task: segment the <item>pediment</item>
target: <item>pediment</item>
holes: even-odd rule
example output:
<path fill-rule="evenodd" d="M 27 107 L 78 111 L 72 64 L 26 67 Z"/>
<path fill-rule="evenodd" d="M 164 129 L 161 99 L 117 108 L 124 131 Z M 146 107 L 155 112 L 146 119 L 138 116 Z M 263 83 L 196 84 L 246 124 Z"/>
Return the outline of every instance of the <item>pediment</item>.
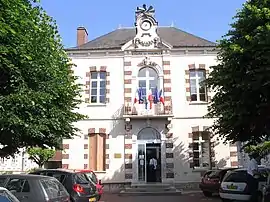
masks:
<path fill-rule="evenodd" d="M 130 51 L 134 50 L 138 51 L 143 50 L 141 51 L 146 50 L 157 50 L 172 49 L 172 46 L 170 44 L 163 41 L 160 41 L 158 45 L 159 46 L 153 47 L 153 46 L 149 48 L 150 47 L 144 46 L 146 47 L 140 46 L 141 47 L 136 47 L 134 40 L 135 39 L 131 40 L 122 46 L 121 49 L 123 51 L 132 50 Z"/>

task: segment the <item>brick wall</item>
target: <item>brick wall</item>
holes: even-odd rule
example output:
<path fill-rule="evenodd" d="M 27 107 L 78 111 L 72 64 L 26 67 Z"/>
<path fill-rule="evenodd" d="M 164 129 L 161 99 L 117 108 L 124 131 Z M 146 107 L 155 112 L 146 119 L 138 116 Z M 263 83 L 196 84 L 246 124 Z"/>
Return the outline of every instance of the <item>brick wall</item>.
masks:
<path fill-rule="evenodd" d="M 129 125 L 125 127 L 125 140 L 124 151 L 125 157 L 124 155 L 125 169 L 125 177 L 126 181 L 131 181 L 134 176 L 133 175 L 132 154 L 132 150 L 133 146 L 132 141 L 132 135 L 131 131 L 132 125 Z"/>
<path fill-rule="evenodd" d="M 163 83 L 164 91 L 165 109 L 165 113 L 167 113 L 167 114 L 171 112 L 172 103 L 172 99 L 171 78 L 171 70 L 170 61 L 163 61 L 163 70 L 164 78 Z"/>
<path fill-rule="evenodd" d="M 125 61 L 124 64 L 124 94 L 125 112 L 127 113 L 131 112 L 132 100 L 132 88 L 133 90 L 132 81 L 132 73 L 131 62 L 129 61 Z"/>

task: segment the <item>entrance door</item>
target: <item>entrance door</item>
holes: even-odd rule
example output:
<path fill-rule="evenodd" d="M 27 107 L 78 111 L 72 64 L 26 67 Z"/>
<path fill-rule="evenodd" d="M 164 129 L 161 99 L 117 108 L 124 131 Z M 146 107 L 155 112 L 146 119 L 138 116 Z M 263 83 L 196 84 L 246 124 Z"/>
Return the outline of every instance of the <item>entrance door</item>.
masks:
<path fill-rule="evenodd" d="M 159 143 L 147 143 L 146 146 L 146 181 L 149 182 L 161 182 L 161 144 Z M 150 162 L 152 158 L 156 159 L 156 161 L 157 165 L 155 166 L 152 164 L 151 166 Z M 153 160 L 152 163 L 154 162 Z"/>
<path fill-rule="evenodd" d="M 145 182 L 146 178 L 145 180 L 146 172 L 146 153 L 145 151 L 146 147 L 145 143 L 140 143 L 142 144 L 138 144 L 138 157 L 137 155 L 138 163 L 138 181 L 141 182 Z"/>

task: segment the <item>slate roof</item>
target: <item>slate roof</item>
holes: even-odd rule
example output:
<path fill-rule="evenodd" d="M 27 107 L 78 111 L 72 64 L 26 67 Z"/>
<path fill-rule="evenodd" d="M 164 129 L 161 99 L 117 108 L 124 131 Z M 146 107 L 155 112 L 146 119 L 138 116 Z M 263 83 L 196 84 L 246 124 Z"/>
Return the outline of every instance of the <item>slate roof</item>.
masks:
<path fill-rule="evenodd" d="M 207 40 L 186 32 L 174 27 L 158 27 L 157 33 L 163 41 L 169 44 L 174 48 L 187 47 L 215 47 L 216 43 Z M 119 49 L 126 43 L 134 38 L 136 33 L 135 28 L 120 28 L 111 32 L 99 37 L 84 44 L 78 47 L 70 48 L 73 49 L 87 50 L 110 49 Z"/>

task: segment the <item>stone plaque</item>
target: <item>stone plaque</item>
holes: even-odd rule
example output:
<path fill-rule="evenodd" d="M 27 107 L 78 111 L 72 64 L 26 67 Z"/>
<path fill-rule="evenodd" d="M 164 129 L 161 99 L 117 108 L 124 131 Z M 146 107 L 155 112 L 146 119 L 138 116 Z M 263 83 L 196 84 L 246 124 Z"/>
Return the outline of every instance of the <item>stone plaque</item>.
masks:
<path fill-rule="evenodd" d="M 114 156 L 114 158 L 121 158 L 121 153 L 115 153 Z"/>

